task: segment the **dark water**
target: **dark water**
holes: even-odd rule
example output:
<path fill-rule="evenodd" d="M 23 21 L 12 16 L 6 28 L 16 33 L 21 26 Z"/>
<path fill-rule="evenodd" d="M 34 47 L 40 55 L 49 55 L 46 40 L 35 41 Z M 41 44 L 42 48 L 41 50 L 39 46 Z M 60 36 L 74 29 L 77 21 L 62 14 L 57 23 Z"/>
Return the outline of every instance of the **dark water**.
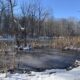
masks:
<path fill-rule="evenodd" d="M 19 64 L 18 63 L 18 68 L 25 68 L 29 70 L 40 70 L 51 69 L 55 68 L 53 69 L 63 69 L 68 67 L 74 64 L 75 60 L 80 59 L 80 53 L 79 55 L 80 52 L 74 51 L 62 51 L 54 49 L 36 49 L 38 50 L 34 50 L 25 52 L 19 52 L 17 56 L 17 61 Z"/>

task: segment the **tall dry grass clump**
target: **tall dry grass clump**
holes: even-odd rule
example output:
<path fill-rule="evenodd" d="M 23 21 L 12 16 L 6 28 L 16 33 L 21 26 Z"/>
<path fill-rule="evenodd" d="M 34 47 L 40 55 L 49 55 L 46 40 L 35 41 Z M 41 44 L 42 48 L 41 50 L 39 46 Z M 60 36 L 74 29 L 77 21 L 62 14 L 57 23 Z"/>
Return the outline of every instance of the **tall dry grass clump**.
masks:
<path fill-rule="evenodd" d="M 60 48 L 61 49 L 68 46 L 80 47 L 80 37 L 59 37 L 52 40 L 52 47 L 55 48 Z"/>

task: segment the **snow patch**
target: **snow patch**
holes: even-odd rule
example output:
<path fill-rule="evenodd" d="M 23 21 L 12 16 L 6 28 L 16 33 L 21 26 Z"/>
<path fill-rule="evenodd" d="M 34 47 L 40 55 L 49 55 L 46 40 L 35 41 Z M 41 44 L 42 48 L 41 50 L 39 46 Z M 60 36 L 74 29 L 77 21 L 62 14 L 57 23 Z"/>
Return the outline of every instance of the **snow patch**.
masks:
<path fill-rule="evenodd" d="M 47 70 L 43 72 L 33 72 L 32 70 L 31 74 L 26 74 L 28 73 L 24 74 L 20 74 L 18 73 L 14 74 L 10 74 L 6 77 L 5 78 L 6 74 L 4 73 L 0 74 L 0 80 L 80 80 L 80 67 L 78 67 L 71 70 L 72 71 L 67 71 L 63 69 L 64 70 L 60 69 L 57 69 Z M 52 73 L 52 74 L 49 73 L 53 72 Z"/>

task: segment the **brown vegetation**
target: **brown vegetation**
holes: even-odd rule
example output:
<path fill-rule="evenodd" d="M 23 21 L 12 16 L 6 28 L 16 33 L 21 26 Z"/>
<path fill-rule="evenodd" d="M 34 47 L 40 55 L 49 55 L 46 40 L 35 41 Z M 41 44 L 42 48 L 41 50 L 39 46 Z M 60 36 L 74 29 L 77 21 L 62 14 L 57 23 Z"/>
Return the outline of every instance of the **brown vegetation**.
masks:
<path fill-rule="evenodd" d="M 29 42 L 28 40 L 28 44 L 29 43 L 34 47 L 47 47 L 51 48 L 62 49 L 66 47 L 70 47 L 71 46 L 79 48 L 80 46 L 80 37 L 58 37 L 54 38 L 50 40 L 43 40 L 45 41 L 37 40 L 36 41 L 34 40 Z"/>
<path fill-rule="evenodd" d="M 75 47 L 80 47 L 80 37 L 62 37 L 60 38 L 55 38 L 52 42 L 52 47 L 57 48 L 63 49 L 63 48 L 72 46 Z"/>

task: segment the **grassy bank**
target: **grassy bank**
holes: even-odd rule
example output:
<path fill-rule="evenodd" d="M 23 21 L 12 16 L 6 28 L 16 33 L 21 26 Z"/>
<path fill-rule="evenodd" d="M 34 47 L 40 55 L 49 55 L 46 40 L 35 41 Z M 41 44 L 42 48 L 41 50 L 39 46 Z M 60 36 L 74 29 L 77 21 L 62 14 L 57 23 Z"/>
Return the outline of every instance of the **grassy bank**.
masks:
<path fill-rule="evenodd" d="M 28 43 L 32 44 L 33 47 L 48 47 L 53 48 L 62 49 L 66 47 L 70 47 L 71 46 L 79 48 L 80 46 L 80 36 L 78 37 L 60 37 L 54 38 L 50 40 L 45 40 L 43 41 L 39 40 L 28 42 Z"/>
<path fill-rule="evenodd" d="M 52 47 L 55 48 L 64 49 L 62 48 L 69 46 L 67 47 L 71 46 L 76 47 L 80 47 L 80 37 L 63 37 L 59 38 L 55 38 L 53 41 L 52 39 Z"/>
<path fill-rule="evenodd" d="M 66 47 L 73 46 L 74 47 L 78 47 L 79 49 L 80 45 L 80 36 L 78 37 L 57 37 L 52 39 L 46 40 L 38 40 L 40 39 L 34 40 L 35 39 L 31 40 L 27 40 L 27 42 L 25 43 L 29 44 L 33 45 L 31 46 L 35 48 L 36 46 L 36 48 L 41 47 L 39 48 L 43 47 L 47 48 L 45 47 L 53 48 L 62 49 Z M 0 51 L 2 49 L 6 49 L 4 50 L 11 48 L 13 46 L 15 46 L 15 44 L 11 42 L 7 42 L 1 41 L 0 44 Z M 20 41 L 20 44 L 23 45 L 24 43 L 24 41 Z"/>

